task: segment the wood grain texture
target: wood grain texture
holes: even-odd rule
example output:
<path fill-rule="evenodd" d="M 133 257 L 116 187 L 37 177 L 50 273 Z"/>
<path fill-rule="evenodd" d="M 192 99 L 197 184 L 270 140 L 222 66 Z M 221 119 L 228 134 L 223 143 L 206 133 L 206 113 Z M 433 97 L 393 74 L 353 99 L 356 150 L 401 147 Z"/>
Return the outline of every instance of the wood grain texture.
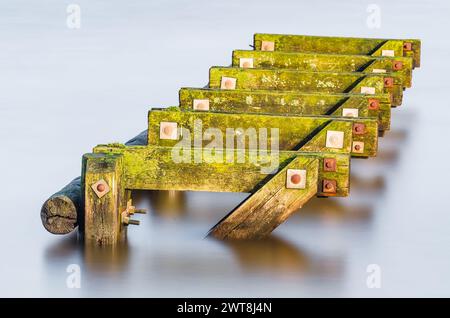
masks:
<path fill-rule="evenodd" d="M 124 187 L 131 190 L 168 190 L 191 191 L 230 192 L 243 192 L 252 193 L 264 185 L 271 175 L 262 172 L 261 168 L 269 165 L 274 154 L 266 154 L 255 151 L 245 151 L 242 162 L 237 161 L 238 149 L 232 152 L 233 162 L 217 162 L 212 159 L 210 154 L 199 149 L 190 149 L 189 161 L 177 162 L 173 161 L 173 148 L 153 146 L 135 146 L 129 147 L 117 144 L 101 145 L 94 148 L 94 153 L 107 154 L 117 154 L 122 156 L 124 169 L 123 182 Z M 319 176 L 320 180 L 327 179 L 337 180 L 337 187 L 336 196 L 347 196 L 349 192 L 350 157 L 348 153 L 322 152 L 280 151 L 277 155 L 275 171 L 282 169 L 296 157 L 313 158 L 318 158 L 320 163 Z M 323 167 L 323 161 L 326 157 L 336 159 L 337 167 L 335 171 L 326 171 Z M 203 162 L 199 164 L 192 161 L 197 150 L 201 153 Z M 320 195 L 329 195 L 318 189 Z M 223 159 L 227 154 L 223 151 Z"/>
<path fill-rule="evenodd" d="M 261 139 L 258 134 L 262 131 L 267 131 L 267 145 L 278 144 L 277 149 L 282 150 L 298 150 L 310 139 L 322 130 L 322 135 L 328 130 L 344 131 L 345 141 L 343 149 L 334 149 L 325 147 L 325 141 L 324 136 L 316 147 L 330 152 L 351 151 L 347 147 L 352 141 L 352 127 L 355 122 L 363 123 L 366 127 L 366 133 L 353 137 L 353 141 L 362 141 L 365 145 L 363 153 L 351 153 L 356 157 L 367 157 L 376 156 L 378 145 L 378 120 L 367 118 L 352 119 L 336 118 L 325 116 L 320 117 L 282 116 L 255 114 L 238 114 L 203 112 L 183 112 L 178 108 L 160 110 L 150 110 L 148 120 L 149 124 L 148 139 L 148 145 L 171 147 L 179 144 L 181 137 L 177 140 L 170 140 L 160 139 L 159 128 L 161 122 L 176 122 L 179 128 L 184 130 L 184 138 L 191 137 L 191 147 L 207 146 L 211 141 L 205 139 L 203 133 L 212 127 L 221 133 L 221 141 L 224 149 L 227 142 L 227 135 L 229 140 L 234 140 L 235 147 L 239 147 L 238 138 L 245 144 L 241 147 L 249 148 L 251 139 L 255 145 L 261 146 Z M 194 144 L 194 137 L 196 133 L 200 140 L 200 145 Z M 248 132 L 257 132 L 250 134 L 255 137 L 250 139 Z M 230 135 L 232 129 L 235 133 Z"/>
<path fill-rule="evenodd" d="M 229 67 L 211 67 L 209 75 L 209 88 L 221 88 L 221 81 L 222 77 L 236 78 L 236 89 L 245 89 L 291 91 L 333 93 L 351 93 L 360 94 L 363 87 L 369 87 L 374 89 L 374 94 L 390 93 L 393 106 L 400 106 L 402 102 L 403 92 L 403 84 L 401 78 L 396 73 L 375 73 L 369 74 L 359 73 L 311 72 L 288 69 L 257 69 Z M 393 82 L 392 87 L 386 87 L 384 82 L 386 78 L 392 78 Z"/>
<path fill-rule="evenodd" d="M 295 159 L 269 180 L 266 184 L 253 194 L 247 198 L 237 207 L 210 230 L 209 235 L 222 240 L 229 239 L 260 239 L 270 234 L 276 227 L 282 223 L 294 212 L 300 208 L 317 193 L 318 183 L 319 160 L 315 159 L 299 157 Z M 302 169 L 306 170 L 306 185 L 305 189 L 290 189 L 286 188 L 286 173 L 287 169 Z"/>
<path fill-rule="evenodd" d="M 289 116 L 292 115 L 302 116 L 329 115 L 341 117 L 344 108 L 358 109 L 359 117 L 378 118 L 378 127 L 380 131 L 390 130 L 391 108 L 390 94 L 372 95 L 351 94 L 307 93 L 288 91 L 258 90 L 227 90 L 204 88 L 182 88 L 179 92 L 179 98 L 180 108 L 184 111 L 192 111 L 194 100 L 209 100 L 209 111 L 214 112 L 268 114 Z M 375 99 L 379 104 L 379 109 L 370 109 L 369 105 Z"/>
<path fill-rule="evenodd" d="M 83 158 L 82 190 L 84 202 L 84 227 L 80 229 L 84 235 L 84 239 L 87 244 L 104 245 L 117 244 L 125 234 L 125 229 L 122 225 L 121 220 L 121 213 L 126 209 L 127 203 L 127 192 L 123 182 L 123 159 L 121 155 L 115 154 L 85 154 Z M 99 180 L 104 180 L 109 187 L 109 191 L 104 196 L 99 197 L 92 188 Z"/>
<path fill-rule="evenodd" d="M 79 224 L 83 222 L 82 213 L 84 204 L 82 200 L 81 185 L 81 177 L 77 177 L 59 191 L 52 195 L 43 203 L 40 214 L 42 223 L 46 230 L 53 234 L 67 234 L 76 229 Z M 147 130 L 145 130 L 124 144 L 131 146 L 134 145 L 143 145 L 147 144 Z"/>
<path fill-rule="evenodd" d="M 417 39 L 388 39 L 366 38 L 344 37 L 322 36 L 295 35 L 279 34 L 272 34 L 258 33 L 254 35 L 254 46 L 255 50 L 261 50 L 261 45 L 262 41 L 271 41 L 275 43 L 274 48 L 275 51 L 309 52 L 322 53 L 333 53 L 358 55 L 381 56 L 382 50 L 394 50 L 395 56 L 403 56 L 412 57 L 414 61 L 414 67 L 420 67 L 421 53 L 421 41 Z M 412 42 L 412 51 L 406 51 L 402 48 L 405 42 Z"/>
<path fill-rule="evenodd" d="M 275 51 L 233 50 L 232 59 L 232 66 L 236 67 L 240 67 L 240 59 L 252 58 L 253 68 L 270 68 L 293 69 L 301 71 L 324 72 L 324 71 L 341 72 L 358 72 L 371 74 L 376 70 L 383 70 L 387 73 L 397 73 L 401 79 L 404 87 L 411 87 L 413 62 L 412 58 L 408 57 L 380 57 L 360 55 L 324 54 Z M 401 69 L 396 68 L 394 63 L 401 63 Z"/>

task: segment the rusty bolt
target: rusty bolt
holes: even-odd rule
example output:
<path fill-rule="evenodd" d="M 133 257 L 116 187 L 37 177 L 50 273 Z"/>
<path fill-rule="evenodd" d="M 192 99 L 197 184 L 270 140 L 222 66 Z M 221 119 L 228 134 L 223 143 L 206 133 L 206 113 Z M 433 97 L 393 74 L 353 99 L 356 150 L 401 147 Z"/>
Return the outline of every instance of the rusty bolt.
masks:
<path fill-rule="evenodd" d="M 291 177 L 291 182 L 294 184 L 299 184 L 301 181 L 301 176 L 298 174 L 293 174 Z"/>
<path fill-rule="evenodd" d="M 393 70 L 401 70 L 403 67 L 403 63 L 400 61 L 394 61 L 393 64 Z"/>
<path fill-rule="evenodd" d="M 371 110 L 378 110 L 379 108 L 379 100 L 377 99 L 370 99 L 368 100 L 369 106 L 367 107 Z"/>
<path fill-rule="evenodd" d="M 360 135 L 364 134 L 366 129 L 365 124 L 361 123 L 354 123 L 353 128 L 353 133 L 356 135 Z"/>
<path fill-rule="evenodd" d="M 96 188 L 97 188 L 97 191 L 102 192 L 104 192 L 106 189 L 105 185 L 101 183 L 99 184 L 98 184 Z"/>
<path fill-rule="evenodd" d="M 354 146 L 354 148 L 357 152 L 358 151 L 361 149 L 361 146 L 357 144 L 357 145 Z"/>
<path fill-rule="evenodd" d="M 164 127 L 163 130 L 164 134 L 168 135 L 169 136 L 171 135 L 173 131 L 173 127 L 169 125 L 168 125 Z"/>
<path fill-rule="evenodd" d="M 324 158 L 324 171 L 332 171 L 332 172 L 336 171 L 336 159 L 334 158 Z"/>
<path fill-rule="evenodd" d="M 412 49 L 412 43 L 410 42 L 404 42 L 403 47 L 404 50 L 407 51 L 411 51 Z"/>
<path fill-rule="evenodd" d="M 384 78 L 384 86 L 387 87 L 393 87 L 394 83 L 394 81 L 392 77 L 388 77 Z"/>
<path fill-rule="evenodd" d="M 325 179 L 324 181 L 323 179 L 323 192 L 326 193 L 335 193 L 336 191 L 336 180 L 329 180 Z"/>

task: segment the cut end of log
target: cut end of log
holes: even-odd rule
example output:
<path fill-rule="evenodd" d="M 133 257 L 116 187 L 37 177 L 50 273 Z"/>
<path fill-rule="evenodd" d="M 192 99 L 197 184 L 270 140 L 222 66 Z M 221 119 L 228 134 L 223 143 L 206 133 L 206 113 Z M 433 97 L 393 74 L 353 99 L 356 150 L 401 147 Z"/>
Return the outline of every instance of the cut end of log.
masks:
<path fill-rule="evenodd" d="M 41 217 L 42 223 L 46 230 L 54 234 L 67 234 L 73 231 L 77 226 L 77 209 L 74 203 L 68 196 L 62 195 L 57 195 L 51 197 L 45 201 L 41 209 Z"/>

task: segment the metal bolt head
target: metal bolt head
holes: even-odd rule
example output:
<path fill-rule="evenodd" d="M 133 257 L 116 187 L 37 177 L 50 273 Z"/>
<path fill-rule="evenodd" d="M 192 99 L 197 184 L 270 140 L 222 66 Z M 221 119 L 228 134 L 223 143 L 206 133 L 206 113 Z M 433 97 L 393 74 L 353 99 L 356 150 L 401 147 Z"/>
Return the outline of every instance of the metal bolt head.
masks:
<path fill-rule="evenodd" d="M 406 51 L 411 51 L 412 49 L 412 43 L 410 42 L 404 42 L 403 45 L 403 50 Z"/>
<path fill-rule="evenodd" d="M 356 135 L 360 135 L 365 134 L 366 130 L 365 124 L 361 123 L 354 123 L 353 126 L 353 134 Z"/>
<path fill-rule="evenodd" d="M 384 80 L 384 86 L 387 87 L 393 87 L 394 83 L 394 81 L 392 77 L 385 77 Z"/>
<path fill-rule="evenodd" d="M 393 61 L 392 68 L 397 71 L 402 69 L 403 67 L 403 62 L 401 61 Z"/>
<path fill-rule="evenodd" d="M 337 184 L 336 180 L 334 180 L 324 179 L 323 182 L 322 188 L 324 193 L 336 193 L 337 185 Z"/>
<path fill-rule="evenodd" d="M 364 142 L 356 141 L 354 141 L 352 145 L 352 152 L 355 153 L 363 153 L 364 151 Z"/>
<path fill-rule="evenodd" d="M 177 140 L 178 138 L 178 127 L 176 122 L 160 122 L 160 139 L 171 140 Z"/>
<path fill-rule="evenodd" d="M 304 189 L 306 186 L 306 170 L 300 169 L 287 169 L 286 174 L 286 188 L 293 189 Z"/>
<path fill-rule="evenodd" d="M 209 100 L 207 99 L 194 99 L 193 102 L 193 109 L 199 111 L 208 111 L 209 109 Z"/>
<path fill-rule="evenodd" d="M 336 170 L 336 159 L 334 158 L 324 158 L 323 166 L 323 170 L 329 172 L 335 172 Z"/>
<path fill-rule="evenodd" d="M 262 41 L 261 44 L 261 51 L 274 51 L 275 45 L 276 44 L 272 41 Z"/>
<path fill-rule="evenodd" d="M 236 78 L 226 77 L 222 77 L 221 80 L 221 89 L 235 89 L 236 87 Z"/>
<path fill-rule="evenodd" d="M 239 60 L 239 64 L 241 68 L 253 68 L 253 58 L 240 58 Z"/>
<path fill-rule="evenodd" d="M 109 186 L 104 179 L 101 179 L 91 185 L 91 188 L 97 196 L 98 198 L 102 198 L 104 196 L 110 191 L 110 187 Z"/>
<path fill-rule="evenodd" d="M 380 104 L 378 99 L 374 99 L 370 98 L 369 100 L 368 98 L 368 106 L 369 110 L 378 110 Z"/>

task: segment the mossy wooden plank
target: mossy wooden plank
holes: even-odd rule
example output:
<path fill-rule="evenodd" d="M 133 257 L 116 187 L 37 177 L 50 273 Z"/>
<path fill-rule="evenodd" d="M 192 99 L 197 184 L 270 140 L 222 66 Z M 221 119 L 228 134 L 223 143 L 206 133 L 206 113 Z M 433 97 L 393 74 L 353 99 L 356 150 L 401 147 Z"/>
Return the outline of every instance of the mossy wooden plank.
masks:
<path fill-rule="evenodd" d="M 275 34 L 258 33 L 254 35 L 254 46 L 255 50 L 266 50 L 302 52 L 331 53 L 376 56 L 382 56 L 385 51 L 392 51 L 393 55 L 397 57 L 407 56 L 413 58 L 414 62 L 414 67 L 419 67 L 420 63 L 421 41 L 417 39 L 387 39 L 367 38 L 345 37 L 321 36 Z M 266 42 L 270 42 L 275 45 L 269 48 Z M 266 43 L 266 47 L 262 46 Z"/>
<path fill-rule="evenodd" d="M 317 117 L 265 115 L 261 114 L 244 114 L 201 112 L 183 112 L 176 107 L 169 109 L 154 109 L 148 112 L 148 145 L 172 147 L 181 143 L 187 143 L 193 147 L 206 147 L 213 141 L 220 148 L 225 148 L 230 144 L 237 148 L 251 149 L 257 147 L 267 149 L 271 147 L 275 147 L 280 150 L 303 150 L 307 149 L 315 151 L 336 152 L 347 152 L 356 157 L 370 157 L 376 155 L 378 142 L 378 123 L 376 119 L 364 118 L 353 119 L 337 118 L 326 116 Z M 327 135 L 329 131 L 343 133 L 341 145 L 337 147 L 331 147 L 327 142 Z M 168 139 L 161 136 L 161 131 L 166 123 L 173 125 L 177 131 L 173 139 Z M 353 127 L 358 124 L 363 125 L 363 132 L 355 133 Z M 362 143 L 357 152 L 353 147 L 356 143 Z"/>
<path fill-rule="evenodd" d="M 289 115 L 323 115 L 344 116 L 344 112 L 349 109 L 358 109 L 358 117 L 371 117 L 378 118 L 379 130 L 384 131 L 390 129 L 391 105 L 389 94 L 373 95 L 347 94 L 304 93 L 293 91 L 251 90 L 230 90 L 199 88 L 182 88 L 179 92 L 179 98 L 180 108 L 185 111 L 194 110 L 194 105 L 200 103 L 207 105 L 207 109 L 212 112 L 245 113 L 270 114 L 291 116 Z"/>
<path fill-rule="evenodd" d="M 231 152 L 222 149 L 213 154 L 203 149 L 197 149 L 193 148 L 186 150 L 188 154 L 183 161 L 178 161 L 178 154 L 174 148 L 168 147 L 140 146 L 126 146 L 119 144 L 111 144 L 109 145 L 100 145 L 94 148 L 94 153 L 122 155 L 123 160 L 123 186 L 128 189 L 137 190 L 169 190 L 192 191 L 231 192 L 244 192 L 253 193 L 265 184 L 272 176 L 264 172 L 262 168 L 267 167 L 273 168 L 275 172 L 282 169 L 294 159 L 298 157 L 305 158 L 317 158 L 319 162 L 319 184 L 322 184 L 323 180 L 336 180 L 336 193 L 324 192 L 320 185 L 317 190 L 319 196 L 348 196 L 349 190 L 350 155 L 344 153 L 326 152 L 280 151 L 278 153 L 249 150 L 242 153 L 236 149 L 231 151 L 232 160 L 228 160 Z M 327 169 L 324 162 L 331 159 L 336 163 L 334 169 Z M 200 163 L 194 160 L 200 156 Z M 238 156 L 242 156 L 243 160 L 238 160 Z"/>
<path fill-rule="evenodd" d="M 80 230 L 84 235 L 85 242 L 88 244 L 103 245 L 109 245 L 114 244 L 121 240 L 125 235 L 125 231 L 122 227 L 120 212 L 125 209 L 127 203 L 128 197 L 123 178 L 123 162 L 121 154 L 87 154 L 83 156 L 82 189 L 82 193 L 84 201 L 84 220 L 83 227 L 80 226 Z"/>
<path fill-rule="evenodd" d="M 378 94 L 389 93 L 392 98 L 392 105 L 397 106 L 401 105 L 403 93 L 403 88 L 401 80 L 396 74 L 391 73 L 381 74 L 375 73 L 371 74 L 357 73 L 308 72 L 286 69 L 248 69 L 232 67 L 211 67 L 209 75 L 209 88 L 222 88 L 228 84 L 228 89 L 270 90 L 311 92 L 332 93 Z"/>
<path fill-rule="evenodd" d="M 234 50 L 232 57 L 232 66 L 236 67 L 257 68 L 283 68 L 303 71 L 324 72 L 322 71 L 343 72 L 382 73 L 396 73 L 401 79 L 404 87 L 411 87 L 413 62 L 411 58 L 407 57 L 375 57 L 360 55 L 325 54 L 309 53 L 303 53 L 275 51 Z"/>
<path fill-rule="evenodd" d="M 210 230 L 209 235 L 222 240 L 251 239 L 260 239 L 270 234 L 275 228 L 286 220 L 291 214 L 299 209 L 317 193 L 318 183 L 319 159 L 313 158 L 297 157 L 269 180 L 266 184 L 251 195 Z M 304 178 L 306 178 L 304 188 L 287 188 L 288 169 L 302 170 L 305 173 Z"/>

